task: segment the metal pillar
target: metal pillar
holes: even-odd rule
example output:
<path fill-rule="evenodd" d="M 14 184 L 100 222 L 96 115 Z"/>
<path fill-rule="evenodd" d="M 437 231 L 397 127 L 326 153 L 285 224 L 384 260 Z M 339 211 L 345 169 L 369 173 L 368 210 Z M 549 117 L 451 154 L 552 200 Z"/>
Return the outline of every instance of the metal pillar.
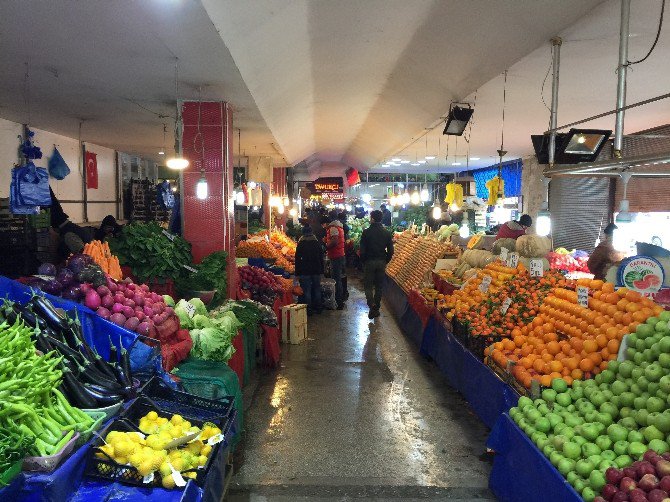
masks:
<path fill-rule="evenodd" d="M 628 46 L 629 30 L 630 8 L 630 0 L 621 0 L 621 17 L 620 28 L 619 55 L 617 71 L 617 101 L 616 106 L 617 110 L 615 124 L 615 132 L 613 148 L 615 157 L 621 158 L 623 145 L 624 121 L 625 111 L 621 108 L 625 106 L 626 98 L 626 85 L 628 58 Z"/>
<path fill-rule="evenodd" d="M 554 166 L 555 156 L 555 151 L 557 118 L 558 98 L 559 81 L 560 59 L 560 50 L 562 43 L 562 39 L 559 37 L 555 37 L 551 39 L 552 47 L 552 66 L 553 70 L 552 79 L 552 93 L 550 115 L 550 138 L 548 156 L 550 166 Z"/>

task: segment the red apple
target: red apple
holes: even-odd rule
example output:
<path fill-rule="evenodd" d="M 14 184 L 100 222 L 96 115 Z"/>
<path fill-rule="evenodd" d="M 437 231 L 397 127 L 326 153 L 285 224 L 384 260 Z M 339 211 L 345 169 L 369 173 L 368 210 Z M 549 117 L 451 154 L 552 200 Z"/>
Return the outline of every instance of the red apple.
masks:
<path fill-rule="evenodd" d="M 618 491 L 613 497 L 611 502 L 625 502 L 629 501 L 629 498 L 628 493 L 630 492 L 624 491 Z"/>
<path fill-rule="evenodd" d="M 630 491 L 629 496 L 630 502 L 647 502 L 648 500 L 644 491 L 638 488 L 634 488 L 636 489 Z"/>
<path fill-rule="evenodd" d="M 606 470 L 605 475 L 607 482 L 615 485 L 619 484 L 624 475 L 622 471 L 613 467 L 611 467 Z"/>
<path fill-rule="evenodd" d="M 653 474 L 645 474 L 638 483 L 638 487 L 646 492 L 650 492 L 656 488 L 657 488 L 659 481 L 657 477 Z"/>
<path fill-rule="evenodd" d="M 658 489 L 654 489 L 648 493 L 647 498 L 650 502 L 661 502 L 668 497 L 668 495 L 665 491 Z"/>
<path fill-rule="evenodd" d="M 626 476 L 621 481 L 619 486 L 620 490 L 629 492 L 637 488 L 637 484 L 636 484 L 635 480 L 630 477 Z"/>
<path fill-rule="evenodd" d="M 624 478 L 625 476 L 634 480 L 638 479 L 637 472 L 637 471 L 634 467 L 630 466 L 623 469 Z"/>
<path fill-rule="evenodd" d="M 654 465 L 659 460 L 663 458 L 653 450 L 648 450 L 643 456 L 643 460 L 651 463 Z"/>
<path fill-rule="evenodd" d="M 662 478 L 663 477 L 670 475 L 670 461 L 666 460 L 660 460 L 656 463 L 655 468 L 656 472 L 658 476 Z"/>
<path fill-rule="evenodd" d="M 670 493 L 670 475 L 667 475 L 662 477 L 659 483 L 659 487 L 660 489 Z"/>
<path fill-rule="evenodd" d="M 643 462 L 639 462 L 636 468 L 638 479 L 641 479 L 644 475 L 649 474 L 656 474 L 656 470 L 650 462 L 644 461 Z"/>
<path fill-rule="evenodd" d="M 606 500 L 611 501 L 612 500 L 614 496 L 618 491 L 617 487 L 613 484 L 607 484 L 603 487 L 602 491 L 602 495 Z"/>

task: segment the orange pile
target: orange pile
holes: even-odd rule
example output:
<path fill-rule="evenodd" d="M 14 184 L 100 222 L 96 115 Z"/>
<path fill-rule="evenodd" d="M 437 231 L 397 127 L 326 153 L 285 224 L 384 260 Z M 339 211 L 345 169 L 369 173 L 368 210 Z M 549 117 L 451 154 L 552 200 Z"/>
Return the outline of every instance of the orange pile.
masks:
<path fill-rule="evenodd" d="M 293 273 L 295 269 L 294 265 L 289 262 L 272 244 L 265 239 L 255 239 L 253 240 L 242 241 L 237 245 L 236 252 L 236 256 L 242 258 L 252 258 L 275 259 L 275 265 L 284 269 L 291 273 Z"/>
<path fill-rule="evenodd" d="M 549 386 L 554 378 L 562 378 L 570 385 L 574 379 L 590 378 L 606 368 L 609 361 L 616 359 L 620 343 L 624 335 L 634 332 L 638 325 L 649 317 L 660 313 L 662 308 L 649 299 L 642 297 L 639 293 L 622 288 L 615 292 L 613 284 L 597 280 L 581 279 L 576 284 L 589 287 L 591 296 L 588 301 L 588 308 L 578 305 L 576 291 L 556 287 L 540 306 L 540 313 L 527 327 L 512 329 L 512 339 L 506 339 L 496 343 L 487 349 L 487 355 L 500 366 L 505 368 L 509 360 L 515 363 L 511 372 L 520 384 L 529 389 L 533 378 L 544 386 Z"/>
<path fill-rule="evenodd" d="M 111 253 L 109 246 L 107 242 L 102 242 L 98 240 L 94 240 L 84 246 L 83 253 L 91 256 L 96 264 L 100 266 L 103 271 L 113 279 L 118 281 L 123 279 L 123 276 L 118 258 Z"/>
<path fill-rule="evenodd" d="M 452 310 L 447 314 L 447 318 L 451 319 L 455 314 L 467 312 L 479 305 L 491 294 L 494 294 L 501 289 L 505 282 L 513 278 L 515 274 L 523 270 L 523 264 L 518 268 L 505 267 L 500 260 L 487 265 L 484 269 L 478 271 L 476 276 L 467 281 L 462 289 L 454 291 L 451 295 L 446 298 L 443 306 Z M 490 275 L 492 279 L 488 291 L 484 293 L 479 289 L 485 275 Z"/>

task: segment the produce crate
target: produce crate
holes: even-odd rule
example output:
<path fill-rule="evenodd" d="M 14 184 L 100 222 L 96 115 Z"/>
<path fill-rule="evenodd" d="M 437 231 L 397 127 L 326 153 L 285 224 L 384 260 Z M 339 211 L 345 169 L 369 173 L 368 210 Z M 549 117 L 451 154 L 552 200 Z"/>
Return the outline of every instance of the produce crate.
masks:
<path fill-rule="evenodd" d="M 31 243 L 31 236 L 25 227 L 20 227 L 13 224 L 11 225 L 0 228 L 0 248 L 27 248 Z"/>
<path fill-rule="evenodd" d="M 79 433 L 79 437 L 75 443 L 75 447 L 79 447 L 84 445 L 88 441 L 92 434 L 98 430 L 107 418 L 107 414 L 103 411 L 98 411 L 90 410 L 86 411 L 82 410 L 94 420 L 93 424 L 86 430 Z"/>
<path fill-rule="evenodd" d="M 27 249 L 12 249 L 14 250 L 9 250 L 3 254 L 3 258 L 0 262 L 0 275 L 3 275 L 13 279 L 28 275 L 34 274 L 37 270 L 38 266 L 35 255 Z"/>
<path fill-rule="evenodd" d="M 23 459 L 16 462 L 6 470 L 0 474 L 0 488 L 8 485 L 21 473 L 22 469 Z"/>
<path fill-rule="evenodd" d="M 235 419 L 234 396 L 227 396 L 217 400 L 208 399 L 172 389 L 162 382 L 159 377 L 154 377 L 141 389 L 140 394 L 149 398 L 157 405 L 159 409 L 167 413 L 178 414 L 194 419 L 224 424 L 231 422 Z"/>
<path fill-rule="evenodd" d="M 453 334 L 464 346 L 468 347 L 469 329 L 468 324 L 460 321 L 454 316 L 452 319 Z"/>
<path fill-rule="evenodd" d="M 506 337 L 499 335 L 488 335 L 484 336 L 482 335 L 472 334 L 468 339 L 468 348 L 478 359 L 483 361 L 485 356 L 484 353 L 486 348 L 495 343 L 500 341 Z"/>
<path fill-rule="evenodd" d="M 298 344 L 302 343 L 307 337 L 307 304 L 291 304 L 282 307 L 281 311 L 282 343 Z"/>
<path fill-rule="evenodd" d="M 39 472 L 52 472 L 73 450 L 79 437 L 79 433 L 75 433 L 59 452 L 53 455 L 41 457 L 26 457 L 23 461 L 22 468 L 24 471 Z"/>
<path fill-rule="evenodd" d="M 103 438 L 111 431 L 132 432 L 141 432 L 135 426 L 123 419 L 111 422 L 100 435 L 95 437 L 91 442 L 83 475 L 110 481 L 119 482 L 135 486 L 144 487 L 162 486 L 160 473 L 156 471 L 151 481 L 145 482 L 143 477 L 133 465 L 121 465 L 103 452 L 96 448 L 104 444 Z M 208 474 L 213 461 L 216 457 L 223 442 L 213 445 L 212 450 L 204 467 L 200 469 L 191 469 L 181 472 L 197 472 L 195 483 L 202 486 Z M 103 458 L 96 456 L 99 452 Z M 175 486 L 176 490 L 184 489 Z M 195 424 L 201 426 L 202 422 Z"/>

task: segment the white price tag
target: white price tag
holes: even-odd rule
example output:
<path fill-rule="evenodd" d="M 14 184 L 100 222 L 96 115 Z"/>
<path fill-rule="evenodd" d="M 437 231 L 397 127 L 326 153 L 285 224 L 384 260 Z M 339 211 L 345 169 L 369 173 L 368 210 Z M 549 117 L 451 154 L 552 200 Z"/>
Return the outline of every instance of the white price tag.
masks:
<path fill-rule="evenodd" d="M 186 265 L 182 265 L 182 267 L 189 271 L 193 273 L 196 273 L 197 271 L 198 270 L 190 266 Z"/>
<path fill-rule="evenodd" d="M 501 307 L 501 311 L 503 315 L 507 312 L 512 302 L 512 299 L 510 298 L 506 298 L 503 302 Z"/>
<path fill-rule="evenodd" d="M 517 267 L 519 259 L 519 254 L 515 252 L 513 252 L 509 254 L 507 262 L 508 266 L 508 267 L 515 268 Z"/>
<path fill-rule="evenodd" d="M 175 237 L 175 235 L 174 235 L 169 232 L 165 230 L 162 231 L 162 232 L 170 241 L 174 241 Z"/>
<path fill-rule="evenodd" d="M 189 317 L 193 317 L 195 315 L 196 311 L 196 307 L 189 303 L 185 303 L 184 308 L 189 316 Z"/>
<path fill-rule="evenodd" d="M 543 261 L 540 259 L 530 259 L 530 277 L 542 277 L 544 274 Z"/>
<path fill-rule="evenodd" d="M 186 484 L 186 482 L 181 474 L 181 473 L 174 469 L 174 468 L 169 461 L 168 464 L 167 464 L 172 472 L 173 479 L 177 487 L 184 487 Z"/>
<path fill-rule="evenodd" d="M 491 276 L 487 275 L 485 275 L 482 279 L 482 281 L 479 287 L 480 291 L 484 293 L 487 292 L 492 281 L 492 280 Z"/>
<path fill-rule="evenodd" d="M 267 242 L 270 242 L 269 236 L 266 234 L 264 237 Z"/>
<path fill-rule="evenodd" d="M 208 445 L 212 446 L 222 441 L 223 441 L 224 438 L 222 434 L 214 434 L 216 435 L 210 437 L 207 441 Z"/>
<path fill-rule="evenodd" d="M 143 483 L 146 484 L 152 483 L 154 480 L 154 471 L 143 477 Z"/>
<path fill-rule="evenodd" d="M 578 304 L 583 307 L 588 307 L 589 292 L 589 288 L 584 286 L 577 286 L 577 296 Z"/>
<path fill-rule="evenodd" d="M 503 247 L 502 247 L 500 251 L 500 259 L 504 262 L 506 262 L 508 257 L 509 251 L 507 248 Z"/>

